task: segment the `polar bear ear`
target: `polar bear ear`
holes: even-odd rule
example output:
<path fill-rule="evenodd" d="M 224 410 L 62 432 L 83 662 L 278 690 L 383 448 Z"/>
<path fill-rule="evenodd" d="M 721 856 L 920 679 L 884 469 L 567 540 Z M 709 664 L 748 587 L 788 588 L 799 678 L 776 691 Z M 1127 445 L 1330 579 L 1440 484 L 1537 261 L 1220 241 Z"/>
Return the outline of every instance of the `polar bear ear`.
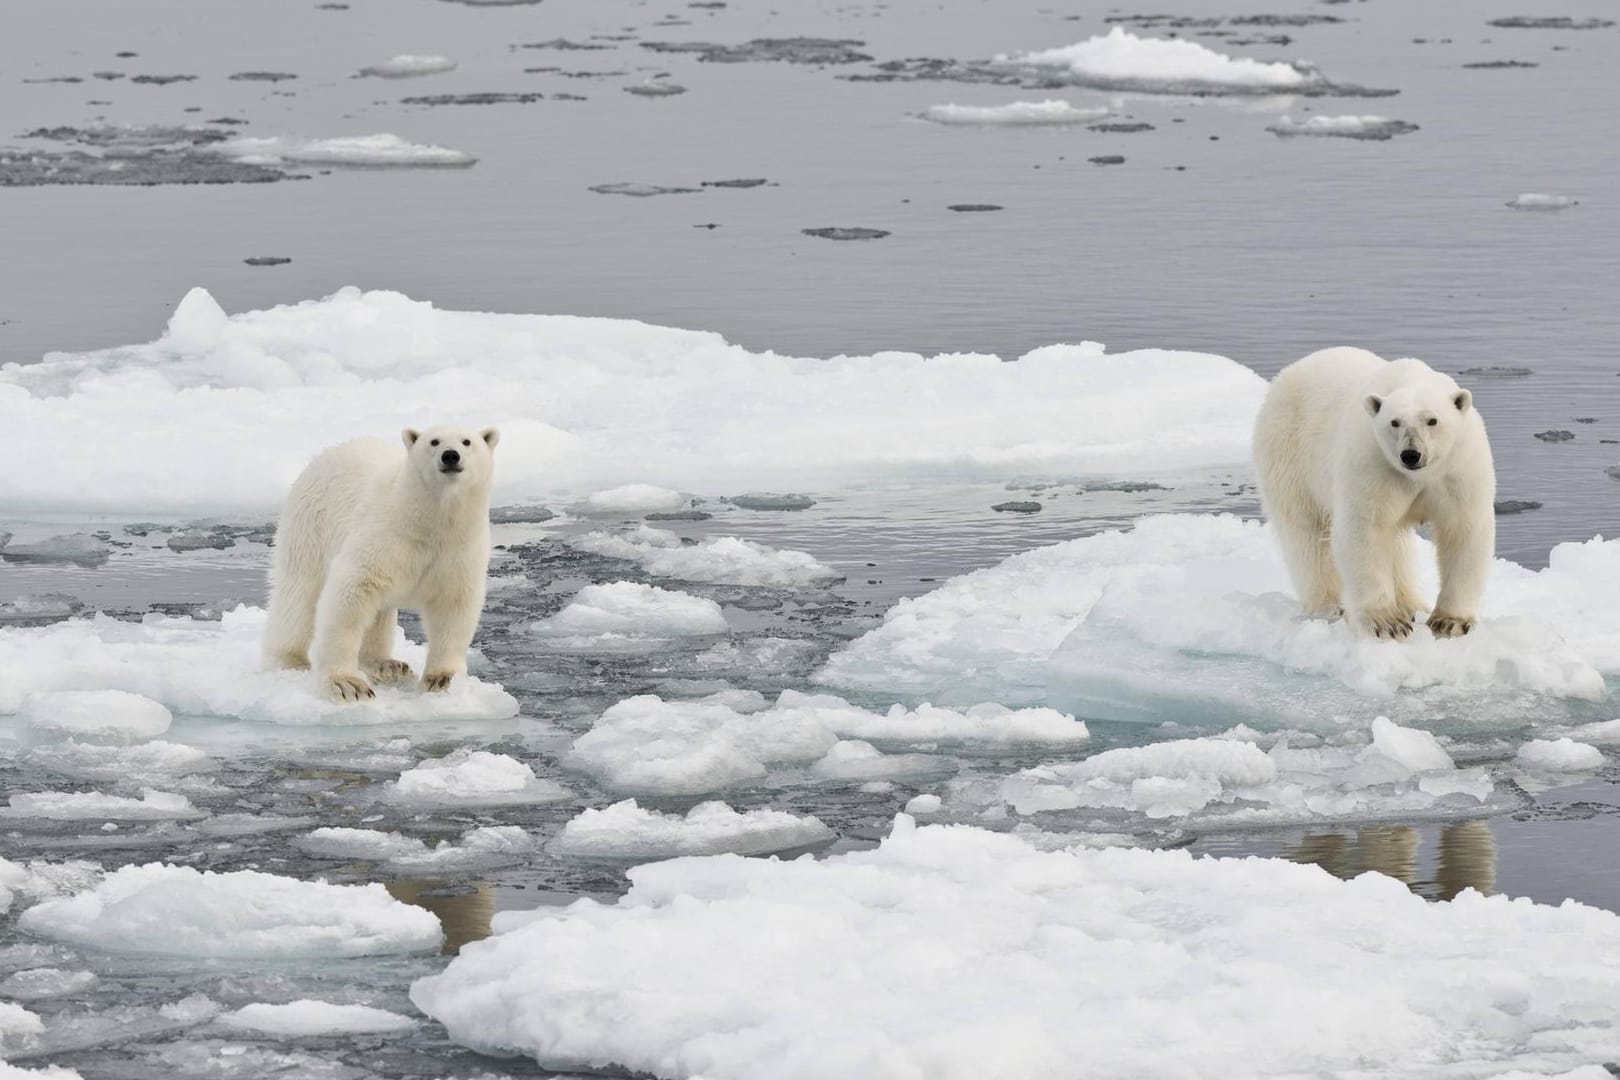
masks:
<path fill-rule="evenodd" d="M 1454 404 L 1459 412 L 1466 412 L 1471 405 L 1472 400 L 1472 396 L 1470 391 L 1466 389 L 1461 389 L 1454 395 L 1453 400 Z"/>
<path fill-rule="evenodd" d="M 1364 400 L 1364 406 L 1369 416 L 1376 416 L 1380 411 L 1382 404 L 1382 400 L 1378 395 L 1370 394 Z"/>
<path fill-rule="evenodd" d="M 491 428 L 482 429 L 481 436 L 489 449 L 493 450 L 499 441 L 499 431 L 495 428 Z"/>
<path fill-rule="evenodd" d="M 408 427 L 402 430 L 402 440 L 405 447 L 410 450 L 420 437 L 420 432 L 413 428 Z"/>

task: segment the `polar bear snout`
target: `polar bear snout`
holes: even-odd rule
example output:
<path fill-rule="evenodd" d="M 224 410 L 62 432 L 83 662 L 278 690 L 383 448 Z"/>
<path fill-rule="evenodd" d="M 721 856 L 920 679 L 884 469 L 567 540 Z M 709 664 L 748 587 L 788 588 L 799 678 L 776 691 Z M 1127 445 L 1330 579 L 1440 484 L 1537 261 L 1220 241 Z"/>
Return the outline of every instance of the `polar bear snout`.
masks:
<path fill-rule="evenodd" d="M 1401 452 L 1400 459 L 1403 466 L 1408 470 L 1415 471 L 1423 467 L 1423 456 L 1419 451 L 1409 448 Z"/>
<path fill-rule="evenodd" d="M 440 472 L 458 472 L 462 471 L 460 451 L 452 449 L 445 449 L 440 456 Z"/>

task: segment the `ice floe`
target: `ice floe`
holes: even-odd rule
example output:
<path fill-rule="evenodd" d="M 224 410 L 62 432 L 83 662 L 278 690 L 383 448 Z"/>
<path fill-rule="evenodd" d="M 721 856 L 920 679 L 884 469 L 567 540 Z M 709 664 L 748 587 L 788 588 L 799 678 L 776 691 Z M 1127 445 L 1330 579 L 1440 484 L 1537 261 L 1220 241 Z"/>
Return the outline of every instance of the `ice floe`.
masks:
<path fill-rule="evenodd" d="M 587 809 L 566 823 L 561 833 L 549 846 L 554 853 L 576 857 L 640 861 L 680 856 L 723 854 L 760 855 L 824 843 L 833 839 L 834 833 L 813 816 L 799 816 L 766 808 L 739 812 L 720 801 L 701 802 L 681 816 L 643 809 L 631 798 L 600 809 Z"/>
<path fill-rule="evenodd" d="M 955 769 L 952 761 L 933 758 L 925 764 L 914 759 L 929 755 L 882 755 L 869 744 L 877 743 L 886 749 L 939 749 L 1073 746 L 1089 738 L 1085 725 L 1050 709 L 1010 710 L 988 704 L 960 712 L 925 705 L 912 711 L 898 705 L 884 713 L 863 709 L 835 696 L 784 691 L 773 705 L 751 692 L 690 701 L 666 701 L 653 694 L 624 699 L 601 714 L 590 731 L 578 737 L 563 762 L 593 775 L 617 792 L 656 795 L 700 795 L 765 777 L 773 766 L 816 766 L 822 777 L 844 779 L 947 773 Z M 841 739 L 862 740 L 862 744 L 837 749 Z"/>
<path fill-rule="evenodd" d="M 28 764 L 56 774 L 79 780 L 152 786 L 173 782 L 176 778 L 211 769 L 213 762 L 205 751 L 190 746 L 158 740 L 130 746 L 103 745 L 70 739 L 64 742 L 33 746 L 26 754 Z"/>
<path fill-rule="evenodd" d="M 37 692 L 24 698 L 17 712 L 17 723 L 27 731 L 30 738 L 64 737 L 99 742 L 126 742 L 153 738 L 166 732 L 172 724 L 172 713 L 160 703 L 140 695 L 119 690 Z"/>
<path fill-rule="evenodd" d="M 244 164 L 277 165 L 285 163 L 311 165 L 330 165 L 376 167 L 466 167 L 477 163 L 472 155 L 440 146 L 414 143 L 393 134 L 383 134 L 315 139 L 278 136 L 272 137 L 237 136 L 216 144 L 213 150 Z"/>
<path fill-rule="evenodd" d="M 950 104 L 929 107 L 918 115 L 923 119 L 946 125 L 979 126 L 1049 126 L 1085 123 L 1107 116 L 1110 110 L 1105 106 L 1079 107 L 1059 98 L 1039 101 L 1021 101 L 995 106 L 969 106 Z"/>
<path fill-rule="evenodd" d="M 447 72 L 457 69 L 457 63 L 448 57 L 435 55 L 399 54 L 383 62 L 362 68 L 358 73 L 361 77 L 403 78 L 423 76 Z"/>
<path fill-rule="evenodd" d="M 207 812 L 199 809 L 181 795 L 146 789 L 138 799 L 121 797 L 94 792 L 50 792 L 13 794 L 9 798 L 9 808 L 0 809 L 0 817 L 49 819 L 54 820 L 95 820 L 118 821 L 153 820 L 182 820 L 204 817 Z"/>
<path fill-rule="evenodd" d="M 520 826 L 489 826 L 470 830 L 455 842 L 448 842 L 416 852 L 402 852 L 391 857 L 384 863 L 384 869 L 394 873 L 433 876 L 449 875 L 479 871 L 523 861 L 537 850 L 539 843 Z"/>
<path fill-rule="evenodd" d="M 642 513 L 674 510 L 686 504 L 687 500 L 680 492 L 650 484 L 629 484 L 590 494 L 585 501 L 586 510 L 595 513 Z"/>
<path fill-rule="evenodd" d="M 276 959 L 414 952 L 436 948 L 443 937 L 435 915 L 393 899 L 381 885 L 341 886 L 246 870 L 218 873 L 182 866 L 152 863 L 126 866 L 106 876 L 98 885 L 69 897 L 43 901 L 23 913 L 18 927 L 37 936 L 116 953 L 167 956 Z"/>
<path fill-rule="evenodd" d="M 0 499 L 14 514 L 67 509 L 159 513 L 271 512 L 308 458 L 338 437 L 372 433 L 392 437 L 406 424 L 463 419 L 501 426 L 495 501 L 507 503 L 598 491 L 634 481 L 685 491 L 808 490 L 881 479 L 890 483 L 1042 473 L 1161 476 L 1242 466 L 1265 381 L 1235 362 L 1208 354 L 1155 350 L 1109 354 L 1096 342 L 1038 348 L 1010 364 L 993 355 L 887 353 L 814 359 L 749 352 L 714 335 L 612 319 L 447 312 L 396 293 L 343 290 L 326 299 L 229 316 L 199 288 L 180 303 L 165 334 L 153 343 L 0 366 L 0 407 L 19 455 L 0 478 Z M 61 430 L 120 430 L 121 440 L 60 440 Z"/>
<path fill-rule="evenodd" d="M 307 672 L 261 671 L 260 642 L 266 614 L 259 608 L 238 607 L 218 621 L 151 615 L 136 624 L 101 615 L 36 628 L 0 627 L 0 716 L 22 711 L 31 731 L 54 715 L 73 717 L 82 691 L 119 691 L 141 696 L 177 715 L 239 718 L 247 721 L 296 725 L 386 724 L 507 718 L 517 714 L 517 702 L 497 686 L 469 677 L 458 677 L 444 693 L 422 693 L 413 688 L 379 687 L 375 701 L 344 705 L 321 697 Z M 400 634 L 394 655 L 421 670 L 426 647 L 408 642 Z M 121 708 L 106 715 L 126 724 L 137 710 Z M 57 711 L 53 702 L 73 706 Z"/>
<path fill-rule="evenodd" d="M 1505 204 L 1514 209 L 1533 211 L 1560 211 L 1579 205 L 1578 201 L 1570 196 L 1541 193 L 1521 193 Z"/>
<path fill-rule="evenodd" d="M 290 1038 L 352 1034 L 393 1034 L 411 1030 L 416 1022 L 404 1015 L 364 1005 L 336 1003 L 307 999 L 282 1004 L 254 1003 L 217 1017 L 217 1023 L 234 1030 Z"/>
<path fill-rule="evenodd" d="M 1071 1073 L 1077 1060 L 1099 1075 L 1212 1078 L 1358 1074 L 1413 1078 L 1497 1076 L 1512 1068 L 1544 1075 L 1616 1058 L 1620 1037 L 1610 1021 L 1620 996 L 1620 973 L 1608 959 L 1620 946 L 1620 916 L 1571 902 L 1555 908 L 1469 892 L 1435 905 L 1379 873 L 1341 881 L 1317 867 L 1276 860 L 1194 858 L 1182 851 L 1041 850 L 1017 837 L 962 827 L 916 826 L 904 816 L 878 849 L 783 863 L 724 856 L 658 862 L 630 870 L 631 891 L 613 904 L 585 900 L 462 949 L 444 972 L 415 982 L 411 999 L 461 1043 L 484 1052 L 525 1054 L 554 1070 L 619 1068 L 670 1078 L 836 1077 L 1029 1080 Z"/>
<path fill-rule="evenodd" d="M 35 1001 L 83 993 L 97 984 L 98 978 L 92 971 L 72 971 L 46 967 L 39 967 L 16 972 L 0 981 L 0 995 L 18 1001 Z"/>
<path fill-rule="evenodd" d="M 1046 704 L 1088 717 L 1149 722 L 1172 720 L 1206 728 L 1237 723 L 1320 729 L 1384 714 L 1401 723 L 1437 721 L 1481 728 L 1586 719 L 1607 693 L 1605 675 L 1620 672 L 1620 631 L 1610 613 L 1620 602 L 1620 541 L 1558 544 L 1542 572 L 1497 560 L 1477 626 L 1465 639 L 1438 640 L 1422 627 L 1405 643 L 1358 638 L 1342 621 L 1302 620 L 1273 537 L 1262 524 L 1222 515 L 1168 515 L 1143 518 L 1133 527 L 1020 553 L 990 568 L 952 579 L 933 592 L 895 605 L 882 625 L 833 655 L 816 678 L 831 686 L 952 704 L 988 700 L 1017 704 Z M 1432 547 L 1421 541 L 1421 594 L 1436 595 Z"/>
<path fill-rule="evenodd" d="M 532 805 L 561 801 L 569 797 L 569 792 L 554 781 L 538 778 L 529 766 L 509 756 L 464 747 L 443 758 L 427 760 L 401 774 L 398 780 L 384 786 L 382 798 L 394 804 L 423 808 L 470 806 Z"/>
<path fill-rule="evenodd" d="M 686 543 L 674 532 L 643 525 L 627 532 L 593 532 L 569 540 L 570 545 L 582 551 L 633 562 L 653 576 L 708 583 L 788 587 L 827 584 L 843 576 L 804 551 L 776 548 L 732 536 L 713 537 L 694 543 Z"/>
<path fill-rule="evenodd" d="M 580 648 L 603 647 L 624 640 L 652 640 L 725 634 L 729 628 L 720 606 L 713 600 L 645 584 L 625 581 L 585 586 L 561 611 L 531 625 L 530 632 L 560 645 Z"/>
<path fill-rule="evenodd" d="M 340 827 L 321 827 L 293 840 L 293 845 L 306 852 L 323 857 L 382 861 L 399 855 L 418 854 L 428 850 L 425 841 L 396 832 L 382 832 L 377 830 Z"/>
<path fill-rule="evenodd" d="M 1108 33 L 1065 47 L 995 57 L 995 65 L 1013 69 L 1031 69 L 1054 74 L 1076 84 L 1103 89 L 1177 93 L 1279 93 L 1309 89 L 1325 82 L 1318 71 L 1296 64 L 1231 57 L 1189 40 L 1142 37 L 1116 25 Z"/>
<path fill-rule="evenodd" d="M 1376 115 L 1314 115 L 1298 121 L 1289 115 L 1284 115 L 1266 130 L 1283 137 L 1307 136 L 1334 137 L 1374 141 L 1383 141 L 1419 130 L 1419 126 L 1409 122 Z"/>
<path fill-rule="evenodd" d="M 1574 772 L 1594 770 L 1602 766 L 1604 758 L 1597 746 L 1587 742 L 1576 741 L 1568 736 L 1556 739 L 1540 739 L 1532 740 L 1520 746 L 1515 757 L 1516 763 L 1529 769 L 1550 772 Z"/>

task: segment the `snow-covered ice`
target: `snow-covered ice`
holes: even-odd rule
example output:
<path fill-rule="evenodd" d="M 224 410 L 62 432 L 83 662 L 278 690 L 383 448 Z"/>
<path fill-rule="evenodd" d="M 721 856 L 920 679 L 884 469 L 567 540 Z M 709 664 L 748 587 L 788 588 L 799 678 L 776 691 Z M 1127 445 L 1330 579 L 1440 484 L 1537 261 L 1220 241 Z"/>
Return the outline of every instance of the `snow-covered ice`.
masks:
<path fill-rule="evenodd" d="M 154 738 L 169 730 L 173 718 L 169 710 L 155 700 L 122 690 L 36 692 L 25 697 L 17 710 L 17 722 L 33 739 L 59 737 L 96 742 L 128 742 Z"/>
<path fill-rule="evenodd" d="M 625 532 L 592 532 L 568 541 L 576 549 L 599 555 L 631 561 L 653 576 L 705 583 L 792 587 L 831 583 L 843 576 L 804 551 L 776 548 L 733 536 L 711 537 L 689 545 L 672 531 L 641 525 Z"/>
<path fill-rule="evenodd" d="M 953 759 L 930 754 L 886 754 L 869 743 L 859 740 L 841 740 L 833 745 L 824 756 L 810 765 L 812 775 L 824 780 L 847 782 L 868 782 L 880 780 L 903 780 L 913 782 L 947 776 L 955 771 L 956 763 Z"/>
<path fill-rule="evenodd" d="M 1324 80 L 1316 71 L 1295 64 L 1231 57 L 1189 40 L 1142 37 L 1116 25 L 1108 33 L 1065 47 L 995 57 L 996 66 L 1058 74 L 1075 84 L 1105 89 L 1179 93 L 1276 93 L 1300 90 L 1322 84 Z"/>
<path fill-rule="evenodd" d="M 196 819 L 207 815 L 183 796 L 145 788 L 139 798 L 129 798 L 93 792 L 50 792 L 13 794 L 9 798 L 9 808 L 0 809 L 0 817 L 60 820 L 104 820 L 115 821 Z"/>
<path fill-rule="evenodd" d="M 1079 107 L 1060 99 L 1047 99 L 1040 101 L 1019 101 L 997 106 L 968 106 L 952 104 L 931 106 L 918 115 L 923 119 L 946 125 L 985 126 L 1047 126 L 1086 123 L 1109 115 L 1108 107 Z"/>
<path fill-rule="evenodd" d="M 382 861 L 399 855 L 418 854 L 428 850 L 425 841 L 394 832 L 342 827 L 321 827 L 293 840 L 293 845 L 311 854 L 324 857 Z"/>
<path fill-rule="evenodd" d="M 612 790 L 630 794 L 667 795 L 704 794 L 765 777 L 773 766 L 810 766 L 826 758 L 843 738 L 896 748 L 1072 746 L 1089 738 L 1084 724 L 1047 708 L 1011 711 L 992 705 L 961 712 L 924 706 L 912 711 L 898 705 L 884 714 L 860 708 L 838 697 L 784 691 L 773 705 L 754 692 L 689 701 L 667 701 L 653 694 L 624 699 L 601 714 L 590 731 L 577 738 L 563 763 L 594 775 Z M 904 773 L 951 771 L 955 763 L 933 759 L 925 771 L 911 755 L 895 755 L 886 767 Z M 836 767 L 865 753 L 851 746 L 828 760 L 822 775 L 854 778 Z M 875 775 L 895 775 L 874 765 Z"/>
<path fill-rule="evenodd" d="M 719 605 L 714 600 L 640 583 L 623 581 L 585 586 L 561 611 L 531 625 L 531 633 L 581 648 L 623 639 L 661 639 L 724 634 L 730 629 Z"/>
<path fill-rule="evenodd" d="M 888 483 L 1040 473 L 1162 475 L 1242 466 L 1265 381 L 1235 362 L 1208 354 L 1155 350 L 1108 354 L 1096 342 L 1038 348 L 1010 364 L 992 355 L 884 353 L 819 360 L 749 352 L 714 335 L 612 319 L 442 311 L 396 293 L 344 289 L 327 299 L 228 316 L 206 291 L 196 288 L 180 303 L 164 335 L 153 343 L 0 366 L 0 402 L 16 457 L 0 477 L 0 501 L 13 513 L 65 510 L 177 513 L 272 512 L 307 459 L 339 436 L 395 435 L 405 424 L 465 419 L 502 428 L 494 501 L 504 504 L 645 482 L 683 491 L 820 490 L 878 479 Z M 120 440 L 60 440 L 64 430 L 119 430 Z M 805 408 L 807 401 L 837 401 L 837 410 Z"/>
<path fill-rule="evenodd" d="M 1377 115 L 1313 115 L 1299 122 L 1289 115 L 1284 115 L 1266 130 L 1283 137 L 1307 136 L 1335 137 L 1375 141 L 1385 141 L 1397 135 L 1418 131 L 1418 125 Z"/>
<path fill-rule="evenodd" d="M 151 614 L 136 624 L 101 615 L 34 628 L 0 627 L 0 715 L 21 711 L 30 695 L 44 694 L 48 706 L 58 691 L 114 690 L 142 696 L 178 715 L 237 718 L 253 722 L 298 725 L 395 724 L 508 718 L 517 714 L 517 702 L 497 686 L 461 676 L 443 693 L 420 693 L 415 688 L 379 687 L 374 702 L 342 704 L 320 696 L 309 673 L 261 671 L 260 645 L 266 615 L 262 609 L 239 607 L 215 621 Z M 426 646 L 409 643 L 399 634 L 394 655 L 421 670 Z M 51 715 L 43 706 L 29 714 Z M 133 711 L 121 711 L 116 716 L 126 719 Z"/>
<path fill-rule="evenodd" d="M 39 967 L 16 972 L 0 980 L 0 996 L 19 1001 L 34 1001 L 79 994 L 95 986 L 98 980 L 93 972 L 80 970 L 72 971 L 47 967 Z"/>
<path fill-rule="evenodd" d="M 569 797 L 569 792 L 554 781 L 537 777 L 531 767 L 509 756 L 463 747 L 444 758 L 427 760 L 401 774 L 397 780 L 384 786 L 383 798 L 394 804 L 422 808 L 468 806 L 534 805 L 560 801 Z"/>
<path fill-rule="evenodd" d="M 441 146 L 414 143 L 390 133 L 317 139 L 278 136 L 270 137 L 236 136 L 212 147 L 219 153 L 245 163 L 275 165 L 285 163 L 309 165 L 330 165 L 376 167 L 466 167 L 477 163 L 477 157 Z"/>
<path fill-rule="evenodd" d="M 217 1017 L 217 1022 L 225 1027 L 240 1031 L 290 1038 L 347 1034 L 394 1034 L 410 1030 L 416 1024 L 410 1017 L 369 1006 L 302 999 L 284 1004 L 254 1003 Z"/>
<path fill-rule="evenodd" d="M 601 809 L 586 809 L 568 822 L 549 848 L 559 855 L 605 859 L 646 860 L 682 856 L 729 853 L 757 855 L 809 846 L 831 840 L 835 834 L 814 816 L 803 816 L 767 809 L 738 812 L 720 800 L 701 803 L 693 807 L 683 816 L 642 809 L 632 798 Z"/>
<path fill-rule="evenodd" d="M 76 780 L 157 786 L 174 782 L 178 778 L 212 768 L 212 758 L 204 751 L 190 746 L 158 740 L 130 746 L 103 745 L 70 739 L 64 742 L 33 746 L 25 756 L 29 764 Z"/>
<path fill-rule="evenodd" d="M 628 484 L 590 494 L 585 500 L 585 508 L 591 513 L 643 513 L 674 510 L 684 506 L 688 500 L 680 492 L 650 484 Z"/>
<path fill-rule="evenodd" d="M 1497 560 L 1476 629 L 1462 640 L 1437 640 L 1422 626 L 1409 641 L 1394 643 L 1359 638 L 1342 621 L 1302 620 L 1274 539 L 1266 526 L 1225 515 L 1165 515 L 1142 518 L 1135 526 L 1020 553 L 988 568 L 952 579 L 930 594 L 902 601 L 886 613 L 884 624 L 833 655 L 817 679 L 831 686 L 955 704 L 981 700 L 1049 704 L 1091 717 L 1148 722 L 1172 720 L 1205 727 L 1242 723 L 1311 728 L 1336 727 L 1342 718 L 1386 715 L 1403 724 L 1445 718 L 1479 728 L 1519 726 L 1528 714 L 1546 723 L 1586 713 L 1607 694 L 1605 675 L 1620 672 L 1620 630 L 1610 613 L 1620 601 L 1620 541 L 1558 544 L 1542 572 Z M 1421 541 L 1422 595 L 1436 595 L 1432 547 Z"/>
<path fill-rule="evenodd" d="M 1529 769 L 1550 772 L 1576 772 L 1594 770 L 1602 766 L 1604 758 L 1597 746 L 1583 742 L 1578 742 L 1568 737 L 1555 739 L 1538 739 L 1529 741 L 1520 746 L 1515 757 L 1516 763 Z"/>
<path fill-rule="evenodd" d="M 23 912 L 18 927 L 38 936 L 115 953 L 193 957 L 281 959 L 415 952 L 436 948 L 443 938 L 437 918 L 427 911 L 394 900 L 381 885 L 340 886 L 247 870 L 218 873 L 182 866 L 153 863 L 123 867 L 106 876 L 97 886 L 68 897 L 47 900 Z"/>
<path fill-rule="evenodd" d="M 878 849 L 782 863 L 723 856 L 656 862 L 630 870 L 631 891 L 613 904 L 585 900 L 463 949 L 444 973 L 415 982 L 411 999 L 464 1044 L 486 1052 L 525 1054 L 555 1069 L 620 1067 L 670 1078 L 830 1077 L 1030 1080 L 1073 1073 L 1075 1061 L 1106 1076 L 1263 1077 L 1330 1075 L 1478 1078 L 1517 1068 L 1546 1074 L 1616 1057 L 1620 1042 L 1611 1018 L 1620 1000 L 1620 972 L 1608 959 L 1620 945 L 1620 916 L 1571 902 L 1556 908 L 1465 892 L 1448 904 L 1431 904 L 1378 873 L 1340 881 L 1317 867 L 1276 860 L 1194 858 L 1180 851 L 1040 850 L 1018 837 L 961 827 L 917 826 L 903 816 Z"/>
<path fill-rule="evenodd" d="M 1542 193 L 1521 193 L 1505 204 L 1514 209 L 1536 211 L 1559 211 L 1579 205 L 1578 201 L 1570 196 Z"/>
<path fill-rule="evenodd" d="M 386 61 L 365 67 L 357 73 L 361 76 L 367 76 L 387 78 L 404 78 L 430 75 L 455 70 L 458 66 L 455 60 L 440 55 L 398 54 Z"/>

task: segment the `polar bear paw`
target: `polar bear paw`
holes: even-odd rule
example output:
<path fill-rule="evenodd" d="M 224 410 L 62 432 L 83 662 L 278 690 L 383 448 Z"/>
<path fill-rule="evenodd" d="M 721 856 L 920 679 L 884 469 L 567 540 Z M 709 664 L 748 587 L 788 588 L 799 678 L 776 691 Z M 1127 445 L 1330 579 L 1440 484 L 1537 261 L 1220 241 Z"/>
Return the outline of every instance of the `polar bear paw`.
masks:
<path fill-rule="evenodd" d="M 1429 617 L 1427 625 L 1436 638 L 1460 637 L 1469 633 L 1475 624 L 1473 618 L 1461 616 L 1435 610 Z"/>
<path fill-rule="evenodd" d="M 441 692 L 448 689 L 457 672 L 448 670 L 426 671 L 422 679 L 422 689 L 427 692 Z"/>
<path fill-rule="evenodd" d="M 375 692 L 366 678 L 358 673 L 340 673 L 329 674 L 326 678 L 326 692 L 334 699 L 352 702 L 375 698 Z"/>
<path fill-rule="evenodd" d="M 386 659 L 376 662 L 371 668 L 371 675 L 376 681 L 384 683 L 405 683 L 414 680 L 415 672 L 407 663 L 394 659 Z"/>
<path fill-rule="evenodd" d="M 1361 618 L 1361 627 L 1369 634 L 1377 638 L 1392 640 L 1405 640 L 1413 632 L 1415 615 L 1393 607 L 1372 609 L 1364 612 Z"/>

